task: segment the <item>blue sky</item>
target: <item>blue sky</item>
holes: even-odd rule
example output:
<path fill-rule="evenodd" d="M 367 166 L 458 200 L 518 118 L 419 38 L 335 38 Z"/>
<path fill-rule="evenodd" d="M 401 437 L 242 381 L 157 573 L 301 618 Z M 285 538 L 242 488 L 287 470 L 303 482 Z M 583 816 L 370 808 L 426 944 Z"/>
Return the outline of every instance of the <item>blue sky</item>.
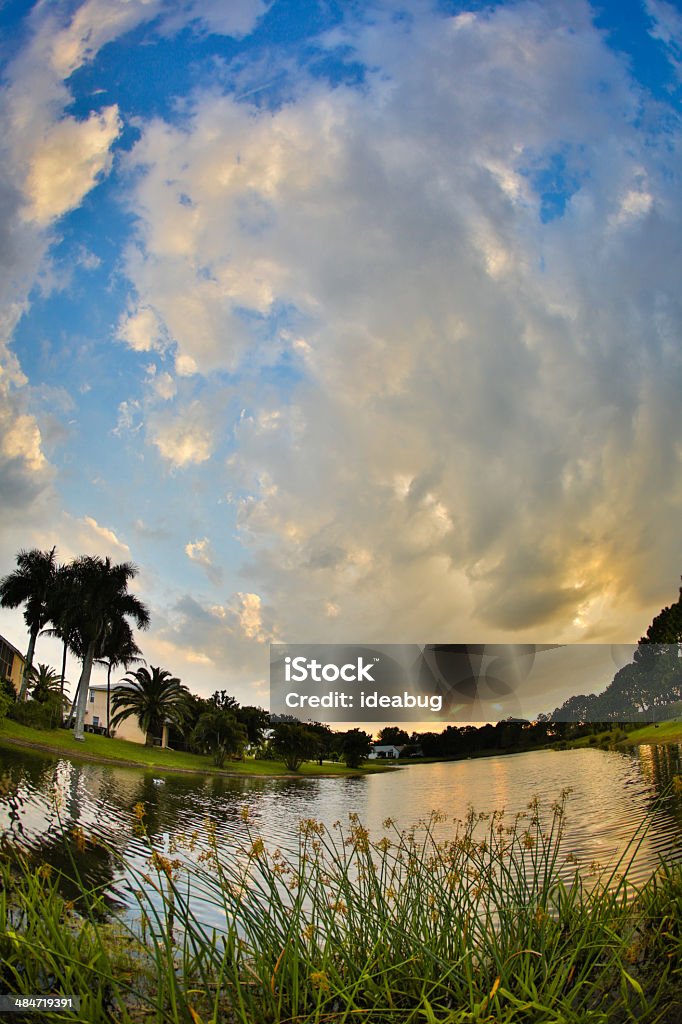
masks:
<path fill-rule="evenodd" d="M 266 702 L 269 642 L 631 642 L 675 596 L 680 572 L 680 309 L 682 11 L 664 0 L 479 3 L 346 3 L 273 0 L 86 0 L 82 3 L 2 3 L 0 297 L 0 572 L 10 572 L 19 548 L 56 545 L 61 559 L 94 551 L 139 564 L 138 592 L 150 605 L 153 626 L 141 643 L 148 661 L 170 669 L 198 693 L 226 686 L 244 701 Z M 1 612 L 0 633 L 24 647 L 21 614 Z M 42 640 L 38 659 L 58 661 L 50 641 Z"/>

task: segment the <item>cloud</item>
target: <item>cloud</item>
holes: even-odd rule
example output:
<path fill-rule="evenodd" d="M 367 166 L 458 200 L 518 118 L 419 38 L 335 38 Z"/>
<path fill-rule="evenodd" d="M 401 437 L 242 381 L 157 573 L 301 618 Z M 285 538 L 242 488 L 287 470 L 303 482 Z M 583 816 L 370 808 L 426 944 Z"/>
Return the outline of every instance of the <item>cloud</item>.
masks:
<path fill-rule="evenodd" d="M 181 597 L 170 611 L 164 627 L 157 631 L 155 643 L 165 645 L 168 657 L 185 658 L 196 675 L 196 666 L 207 665 L 215 672 L 216 667 L 223 671 L 228 664 L 233 682 L 233 689 L 244 703 L 255 700 L 250 689 L 268 673 L 269 657 L 268 642 L 279 638 L 273 630 L 273 609 L 264 603 L 259 595 L 254 593 L 236 593 L 224 604 L 203 603 L 188 595 Z M 206 677 L 215 680 L 215 674 Z"/>
<path fill-rule="evenodd" d="M 149 307 L 143 307 L 124 315 L 120 320 L 117 332 L 117 337 L 135 351 L 142 352 L 156 350 L 163 351 L 165 347 L 158 319 L 153 309 Z"/>
<path fill-rule="evenodd" d="M 220 583 L 222 579 L 222 570 L 214 562 L 215 556 L 208 538 L 204 537 L 193 542 L 188 542 L 185 546 L 185 553 L 190 560 L 203 568 L 209 580 L 216 585 Z"/>
<path fill-rule="evenodd" d="M 111 147 L 120 133 L 121 127 L 117 106 L 111 106 L 83 121 L 67 117 L 56 123 L 39 143 L 30 158 L 25 192 L 29 203 L 25 216 L 41 225 L 46 225 L 66 212 L 77 207 L 102 174 L 107 172 L 111 165 Z"/>
<path fill-rule="evenodd" d="M 203 379 L 204 395 L 219 400 L 226 370 L 247 382 L 259 366 L 284 366 L 294 374 L 250 394 L 248 412 L 234 424 L 234 446 L 225 477 L 249 559 L 244 571 L 277 612 L 277 628 L 289 639 L 466 639 L 612 636 L 617 606 L 625 624 L 670 590 L 680 496 L 678 300 L 676 243 L 680 194 L 666 170 L 671 137 L 649 130 L 657 115 L 619 57 L 607 47 L 586 4 L 518 4 L 451 19 L 422 10 L 409 24 L 381 16 L 328 37 L 329 46 L 350 46 L 367 70 L 362 90 L 303 79 L 283 106 L 260 110 L 215 92 L 198 93 L 182 125 L 149 121 L 130 159 L 138 174 L 132 204 L 139 225 L 126 267 L 140 307 L 152 306 L 174 346 L 176 363 Z M 176 466 L 208 462 L 221 434 L 178 397 L 172 419 L 150 431 L 151 442 Z M 550 175 L 558 175 L 563 202 L 547 217 Z"/>
<path fill-rule="evenodd" d="M 678 79 L 682 78 L 682 16 L 678 8 L 664 0 L 646 0 L 645 5 L 646 10 L 653 22 L 650 32 L 651 36 L 662 43 L 668 60 L 673 68 Z"/>
<path fill-rule="evenodd" d="M 206 409 L 196 401 L 180 412 L 160 413 L 150 418 L 148 435 L 162 457 L 174 468 L 181 468 L 206 462 L 211 456 L 214 446 L 213 432 L 209 424 Z"/>

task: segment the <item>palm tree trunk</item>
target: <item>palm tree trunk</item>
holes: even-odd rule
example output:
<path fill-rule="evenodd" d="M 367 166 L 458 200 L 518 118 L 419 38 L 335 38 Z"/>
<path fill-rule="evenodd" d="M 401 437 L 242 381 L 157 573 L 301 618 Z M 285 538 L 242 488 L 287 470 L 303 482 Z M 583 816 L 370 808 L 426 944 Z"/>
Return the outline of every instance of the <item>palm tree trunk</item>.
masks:
<path fill-rule="evenodd" d="M 30 635 L 29 644 L 23 668 L 18 701 L 24 701 L 27 699 L 27 693 L 29 674 L 32 667 L 33 659 L 38 629 L 30 631 Z"/>
<path fill-rule="evenodd" d="M 80 680 L 77 686 L 76 691 L 67 720 L 66 724 L 67 728 L 72 728 L 74 723 L 77 704 L 80 692 Z"/>
<path fill-rule="evenodd" d="M 63 655 L 61 677 L 61 687 L 60 685 L 61 697 L 62 719 L 63 722 L 64 695 L 65 681 L 65 675 L 68 643 L 65 639 L 63 646 Z"/>
<path fill-rule="evenodd" d="M 76 713 L 74 729 L 74 740 L 84 741 L 84 720 L 93 661 L 95 653 L 95 643 L 93 640 L 88 646 L 84 660 L 81 675 L 79 682 L 79 690 L 76 705 Z"/>
<path fill-rule="evenodd" d="M 112 666 L 111 659 L 108 664 L 107 687 L 107 709 L 106 732 L 108 738 L 110 735 L 110 702 L 111 690 L 110 681 Z"/>

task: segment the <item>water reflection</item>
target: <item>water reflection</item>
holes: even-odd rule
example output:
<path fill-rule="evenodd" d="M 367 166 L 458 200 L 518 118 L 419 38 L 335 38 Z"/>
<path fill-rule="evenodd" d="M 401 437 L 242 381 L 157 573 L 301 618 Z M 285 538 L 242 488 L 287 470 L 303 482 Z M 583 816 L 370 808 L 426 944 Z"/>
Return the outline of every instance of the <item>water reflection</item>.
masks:
<path fill-rule="evenodd" d="M 300 819 L 317 818 L 329 829 L 355 812 L 376 837 L 382 834 L 382 822 L 389 816 L 405 828 L 438 809 L 450 818 L 437 826 L 443 837 L 453 830 L 452 817 L 464 817 L 470 805 L 482 813 L 505 809 L 511 817 L 526 810 L 530 798 L 537 793 L 542 811 L 551 817 L 551 806 L 566 786 L 573 789 L 568 805 L 565 852 L 573 854 L 583 866 L 595 861 L 611 866 L 621 856 L 649 814 L 652 819 L 637 854 L 631 877 L 642 882 L 656 867 L 661 856 L 676 860 L 682 858 L 682 794 L 670 793 L 662 802 L 658 799 L 680 768 L 680 746 L 641 747 L 635 755 L 591 749 L 529 752 L 525 754 L 410 767 L 400 772 L 355 778 L 243 779 L 154 773 L 95 764 L 78 764 L 30 751 L 0 751 L 3 796 L 0 805 L 0 831 L 9 840 L 22 843 L 58 867 L 67 869 L 75 829 L 106 842 L 111 854 L 96 844 L 77 851 L 77 863 L 85 882 L 126 900 L 126 864 L 139 871 L 148 870 L 149 847 L 136 831 L 133 807 L 141 803 L 148 834 L 159 852 L 172 853 L 179 835 L 196 836 L 197 849 L 184 855 L 196 859 L 214 827 L 222 853 L 228 855 L 250 840 L 241 811 L 248 804 L 250 835 L 261 834 L 270 845 L 292 850 L 297 844 Z"/>

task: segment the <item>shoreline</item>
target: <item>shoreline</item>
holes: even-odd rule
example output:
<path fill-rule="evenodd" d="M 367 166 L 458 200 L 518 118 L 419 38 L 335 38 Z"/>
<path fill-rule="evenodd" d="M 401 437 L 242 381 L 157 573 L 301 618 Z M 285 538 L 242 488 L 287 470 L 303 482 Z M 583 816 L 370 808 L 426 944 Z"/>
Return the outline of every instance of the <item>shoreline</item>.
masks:
<path fill-rule="evenodd" d="M 7 736 L 0 732 L 0 750 L 4 748 L 25 749 L 60 756 L 67 759 L 96 763 L 137 770 L 141 769 L 154 772 L 190 775 L 202 775 L 238 779 L 279 779 L 338 778 L 361 777 L 367 774 L 375 774 L 389 770 L 397 770 L 399 766 L 383 766 L 378 769 L 340 769 L 335 773 L 308 771 L 302 773 L 282 772 L 258 773 L 246 771 L 231 771 L 209 766 L 187 767 L 172 765 L 154 764 L 97 754 L 86 751 L 81 752 L 67 747 L 61 747 L 13 736 Z"/>

